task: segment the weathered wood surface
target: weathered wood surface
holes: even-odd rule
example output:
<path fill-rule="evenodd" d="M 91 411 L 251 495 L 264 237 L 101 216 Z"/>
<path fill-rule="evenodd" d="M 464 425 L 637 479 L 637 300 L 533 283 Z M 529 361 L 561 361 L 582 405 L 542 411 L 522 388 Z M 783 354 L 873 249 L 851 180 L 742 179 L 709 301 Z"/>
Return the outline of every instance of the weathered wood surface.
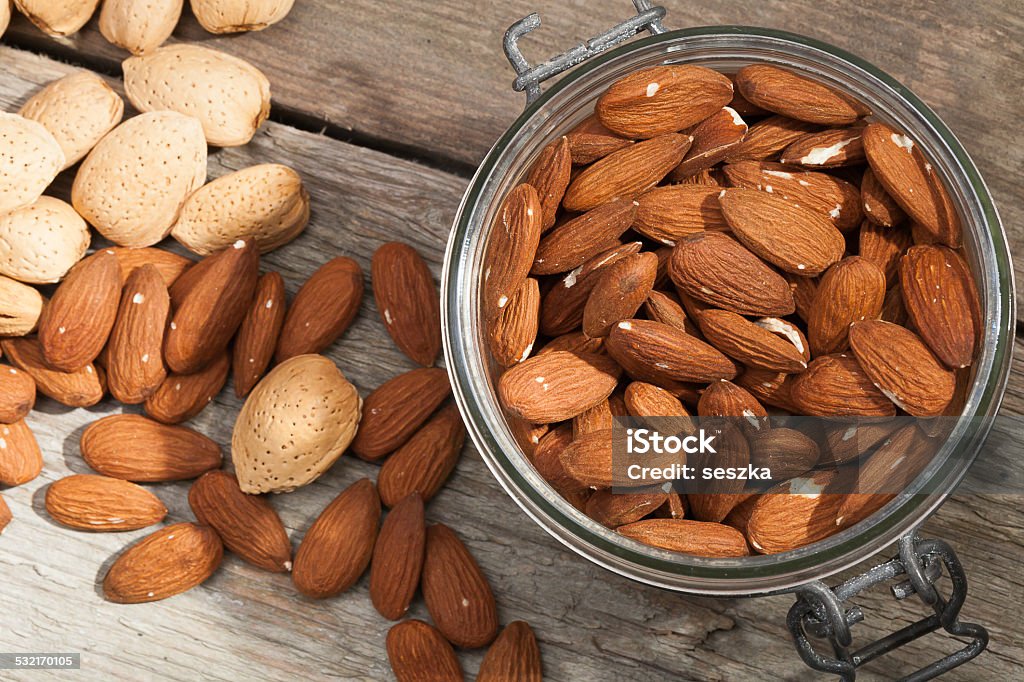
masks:
<path fill-rule="evenodd" d="M 45 451 L 46 473 L 30 485 L 3 492 L 16 515 L 0 546 L 0 651 L 83 651 L 82 679 L 390 679 L 382 648 L 389 624 L 371 610 L 364 580 L 348 594 L 320 603 L 297 597 L 287 577 L 267 575 L 231 557 L 205 586 L 159 604 L 124 607 L 104 603 L 96 587 L 112 557 L 145 532 L 91 536 L 56 527 L 41 508 L 46 484 L 70 472 L 86 471 L 76 446 L 83 426 L 114 408 L 70 410 L 44 400 L 30 420 Z M 498 486 L 470 447 L 453 480 L 429 507 L 429 517 L 452 525 L 467 541 L 496 588 L 502 620 L 526 619 L 536 627 L 550 680 L 812 679 L 795 654 L 783 625 L 790 597 L 732 600 L 687 597 L 639 585 L 607 573 L 563 548 L 526 518 Z M 397 237 L 417 245 L 438 273 L 443 242 L 466 179 L 323 136 L 269 123 L 247 148 L 217 151 L 211 159 L 211 175 L 270 159 L 291 164 L 303 174 L 313 196 L 313 221 L 303 238 L 265 259 L 265 267 L 282 271 L 291 294 L 317 265 L 335 254 L 351 255 L 366 267 L 377 244 Z M 362 54 L 358 71 L 332 52 L 353 38 L 343 30 L 320 45 L 323 83 L 306 89 L 303 101 L 312 112 L 334 92 L 351 107 L 368 96 L 340 97 L 347 89 L 330 78 L 349 77 L 363 88 L 426 61 L 432 51 L 452 51 L 462 32 L 471 33 L 478 48 L 459 53 L 475 68 L 445 82 L 449 92 L 463 92 L 467 83 L 494 80 L 439 110 L 414 112 L 433 121 L 433 135 L 417 122 L 372 128 L 419 97 L 435 96 L 422 85 L 391 83 L 388 101 L 355 113 L 356 131 L 410 147 L 428 147 L 400 136 L 420 131 L 425 141 L 459 138 L 467 149 L 494 135 L 518 109 L 518 99 L 499 100 L 511 72 L 485 63 L 503 26 L 527 9 L 524 3 L 501 4 L 508 17 L 492 16 L 480 2 L 446 39 L 412 31 L 455 11 L 449 3 L 404 4 L 407 24 L 384 24 Z M 992 632 L 992 648 L 979 662 L 950 675 L 949 679 L 1024 677 L 1024 638 L 1017 628 L 1024 590 L 1019 564 L 1024 557 L 1024 519 L 1019 496 L 956 495 L 925 525 L 924 533 L 950 540 L 959 551 L 973 583 L 963 618 L 985 623 Z M 387 341 L 369 297 L 356 324 L 329 353 L 364 393 L 409 364 Z M 233 50 L 249 44 L 255 62 L 286 47 L 295 55 L 295 35 L 305 40 L 333 19 L 354 35 L 370 36 L 368 8 L 354 1 L 343 23 L 334 3 L 314 3 L 328 18 L 311 20 L 311 3 L 301 3 L 287 22 L 261 35 L 221 41 Z M 374 466 L 347 457 L 314 485 L 274 499 L 296 544 L 314 516 L 345 484 L 376 473 Z M 20 51 L 0 47 L 0 109 L 13 110 L 41 84 L 70 70 L 67 66 Z M 899 605 L 881 590 L 858 601 L 869 617 L 854 631 L 864 638 L 895 629 L 923 613 L 918 605 Z M 934 635 L 871 666 L 869 680 L 896 677 L 954 647 L 945 637 Z M 570 23 L 576 4 L 550 17 L 551 35 L 579 38 L 618 16 L 617 6 L 585 7 L 586 26 Z M 226 447 L 238 401 L 226 392 L 193 423 Z M 1003 90 L 928 65 L 942 52 L 931 44 L 906 53 L 908 73 L 918 58 L 939 83 L 954 78 L 961 88 L 978 88 L 974 103 Z M 744 17 L 738 9 L 678 23 L 735 22 L 769 24 L 779 17 L 770 1 Z M 156 487 L 173 520 L 190 519 L 184 483 Z M 376 51 L 400 36 L 420 46 L 396 68 Z M 1024 415 L 1024 368 L 1017 366 L 1003 413 Z M 792 6 L 792 29 L 811 33 L 820 13 L 809 4 Z M 985 456 L 1012 461 L 1019 457 L 1019 440 L 990 440 Z M 953 6 L 933 28 L 947 55 L 968 49 L 939 37 L 959 10 Z M 972 147 L 978 157 L 1001 163 L 1020 150 L 993 142 L 991 153 Z M 270 70 L 280 102 L 298 76 Z M 980 106 L 953 103 L 942 115 L 984 116 Z M 884 33 L 874 32 L 853 48 L 880 49 Z M 481 652 L 461 655 L 468 673 L 477 670 Z M 91 54 L 104 55 L 91 28 L 84 36 Z M 990 50 L 1021 50 L 1019 42 L 1006 37 Z M 1002 99 L 1004 132 L 1009 130 L 1011 98 Z M 824 25 L 837 26 L 843 9 L 826 2 L 834 14 Z M 28 673 L 17 679 L 59 678 L 59 674 Z M 983 118 L 977 134 L 996 134 Z M 960 18 L 966 32 L 982 20 Z M 540 55 L 563 43 L 551 37 Z M 920 31 L 900 37 L 918 45 Z M 1000 84 L 1021 77 L 1006 71 Z M 28 33 L 14 25 L 15 40 Z M 425 616 L 420 602 L 411 615 Z M 485 25 L 491 38 L 478 38 Z"/>

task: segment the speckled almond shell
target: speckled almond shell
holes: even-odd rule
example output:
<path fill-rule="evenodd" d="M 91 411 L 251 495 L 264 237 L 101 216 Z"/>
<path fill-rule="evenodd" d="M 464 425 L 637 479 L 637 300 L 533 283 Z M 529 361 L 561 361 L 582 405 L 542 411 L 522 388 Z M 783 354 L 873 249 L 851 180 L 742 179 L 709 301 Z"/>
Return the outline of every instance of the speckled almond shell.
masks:
<path fill-rule="evenodd" d="M 58 282 L 84 255 L 90 243 L 90 235 L 86 223 L 70 205 L 56 198 L 43 196 L 30 206 L 0 215 L 0 274 L 25 283 L 38 284 Z"/>
<path fill-rule="evenodd" d="M 183 8 L 183 0 L 105 0 L 100 12 L 99 29 L 102 35 L 110 42 L 134 54 L 144 54 L 157 48 L 170 36 L 178 22 Z"/>
<path fill-rule="evenodd" d="M 293 357 L 274 368 L 252 391 L 238 415 L 232 438 L 232 458 L 240 486 L 245 493 L 287 492 L 312 482 L 333 465 L 353 440 L 361 415 L 361 398 L 334 363 L 323 356 L 310 354 Z"/>
<path fill-rule="evenodd" d="M 191 0 L 192 11 L 201 25 L 211 33 L 229 33 L 261 30 L 283 19 L 290 12 L 295 0 Z"/>
<path fill-rule="evenodd" d="M 173 110 L 200 119 L 208 144 L 224 147 L 247 144 L 270 112 L 270 85 L 263 73 L 249 63 L 225 53 L 191 44 L 179 44 L 161 48 L 148 55 L 132 57 L 124 61 L 123 68 L 126 94 L 134 106 L 141 111 Z"/>
<path fill-rule="evenodd" d="M 0 275 L 0 336 L 23 336 L 30 333 L 35 329 L 43 307 L 43 297 L 35 288 L 21 283 L 7 277 Z"/>
<path fill-rule="evenodd" d="M 203 256 L 224 249 L 239 239 L 254 238 L 261 253 L 266 253 L 287 243 L 299 235 L 308 223 L 310 212 L 308 194 L 304 188 L 300 176 L 293 169 L 277 164 L 260 164 L 221 177 L 200 188 L 186 200 L 177 223 L 172 230 L 172 235 L 191 251 Z"/>
<path fill-rule="evenodd" d="M 142 247 L 157 243 L 167 235 L 176 221 L 185 199 L 206 181 L 207 148 L 199 120 L 170 110 L 142 114 L 129 119 L 113 130 L 96 145 L 80 166 L 72 188 L 72 202 L 81 215 L 106 238 L 121 246 Z"/>
<path fill-rule="evenodd" d="M 100 0 L 14 0 L 16 8 L 42 31 L 50 35 L 63 36 L 74 34 L 86 24 L 92 16 Z"/>
<path fill-rule="evenodd" d="M 62 168 L 67 168 L 80 160 L 111 130 L 121 122 L 124 110 L 124 103 L 120 96 L 109 87 L 104 80 L 91 72 L 79 71 L 52 82 L 26 102 L 19 113 L 26 118 L 40 123 L 51 133 L 63 151 L 65 158 Z"/>
<path fill-rule="evenodd" d="M 37 200 L 63 167 L 65 162 L 64 154 L 57 140 L 42 124 L 19 115 L 0 112 L 0 214 L 28 206 Z"/>

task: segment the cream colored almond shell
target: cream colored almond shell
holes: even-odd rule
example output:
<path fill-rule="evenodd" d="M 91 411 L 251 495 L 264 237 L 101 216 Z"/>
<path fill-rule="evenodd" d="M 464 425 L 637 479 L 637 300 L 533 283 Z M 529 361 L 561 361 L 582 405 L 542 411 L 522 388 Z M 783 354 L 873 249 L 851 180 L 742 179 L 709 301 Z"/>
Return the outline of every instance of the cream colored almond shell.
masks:
<path fill-rule="evenodd" d="M 183 8 L 183 0 L 104 0 L 100 13 L 99 24 L 100 33 L 111 43 L 134 54 L 143 54 L 151 51 L 163 44 L 172 33 L 178 22 Z"/>
<path fill-rule="evenodd" d="M 40 284 L 58 282 L 84 255 L 90 243 L 90 235 L 85 221 L 65 202 L 49 196 L 43 196 L 30 206 L 0 215 L 0 274 L 25 283 Z"/>
<path fill-rule="evenodd" d="M 65 157 L 57 140 L 43 125 L 20 115 L 0 112 L 0 214 L 30 205 L 38 199 L 64 166 Z"/>
<path fill-rule="evenodd" d="M 192 11 L 203 28 L 212 33 L 230 33 L 261 30 L 283 19 L 292 9 L 295 0 L 191 0 Z"/>
<path fill-rule="evenodd" d="M 240 170 L 221 177 L 200 188 L 186 200 L 177 223 L 170 234 L 194 253 L 204 256 L 227 247 L 239 239 L 254 237 L 262 254 L 277 248 L 298 236 L 309 222 L 309 198 L 299 175 L 291 168 L 278 164 L 262 164 Z"/>
<path fill-rule="evenodd" d="M 33 287 L 4 276 L 0 276 L 0 336 L 23 336 L 32 332 L 36 327 L 44 302 L 42 295 Z"/>
<path fill-rule="evenodd" d="M 207 148 L 199 120 L 172 111 L 148 112 L 128 119 L 103 138 L 88 155 L 78 170 L 72 189 L 72 202 L 81 215 L 104 236 L 118 245 L 130 247 L 151 246 L 166 237 L 177 219 L 185 199 L 207 179 Z"/>
<path fill-rule="evenodd" d="M 332 361 L 321 355 L 299 355 L 277 366 L 261 380 L 247 399 L 236 420 L 232 440 L 232 457 L 241 488 L 245 493 L 287 492 L 312 482 L 333 465 L 352 441 L 360 422 L 362 401 L 357 391 Z"/>
<path fill-rule="evenodd" d="M 110 88 L 102 78 L 88 71 L 78 71 L 50 83 L 26 102 L 19 112 L 22 116 L 40 123 L 54 136 L 66 157 L 62 168 L 67 168 L 80 160 L 111 130 L 121 122 L 124 110 L 124 103 L 120 96 Z"/>
<path fill-rule="evenodd" d="M 139 111 L 172 110 L 198 118 L 202 123 L 208 143 L 215 146 L 236 146 L 247 144 L 270 112 L 270 85 L 263 73 L 245 61 L 218 51 L 195 45 L 181 44 L 164 47 L 144 56 L 133 56 L 123 62 L 126 95 Z"/>
<path fill-rule="evenodd" d="M 100 0 L 13 0 L 19 11 L 41 30 L 49 35 L 64 36 L 74 34 L 87 23 L 94 13 Z"/>

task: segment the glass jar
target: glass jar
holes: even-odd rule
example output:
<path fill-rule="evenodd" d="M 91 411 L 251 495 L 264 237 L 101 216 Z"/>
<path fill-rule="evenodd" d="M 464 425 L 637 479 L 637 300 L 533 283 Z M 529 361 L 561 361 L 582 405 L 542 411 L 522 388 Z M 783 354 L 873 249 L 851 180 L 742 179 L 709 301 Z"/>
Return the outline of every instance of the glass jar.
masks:
<path fill-rule="evenodd" d="M 486 156 L 463 198 L 448 245 L 443 278 L 443 337 L 454 393 L 472 438 L 488 467 L 504 488 L 536 523 L 582 556 L 610 570 L 648 584 L 684 592 L 717 595 L 753 595 L 787 590 L 841 571 L 878 552 L 924 520 L 955 488 L 976 456 L 1000 404 L 1008 377 L 1015 323 L 1013 275 L 1004 234 L 989 192 L 964 148 L 937 115 L 906 88 L 875 67 L 835 47 L 797 35 L 750 27 L 720 26 L 667 32 L 640 39 L 599 55 L 576 67 L 525 109 Z M 490 230 L 502 198 L 525 175 L 545 145 L 592 113 L 597 97 L 616 79 L 647 66 L 694 63 L 731 74 L 751 63 L 778 64 L 850 94 L 871 108 L 874 118 L 906 132 L 921 146 L 948 187 L 963 222 L 965 251 L 976 280 L 984 312 L 983 337 L 973 370 L 973 381 L 960 422 L 915 484 L 871 517 L 820 542 L 786 553 L 732 559 L 704 558 L 660 550 L 622 537 L 573 508 L 534 470 L 509 429 L 495 391 L 499 371 L 489 357 L 480 310 L 482 262 Z"/>

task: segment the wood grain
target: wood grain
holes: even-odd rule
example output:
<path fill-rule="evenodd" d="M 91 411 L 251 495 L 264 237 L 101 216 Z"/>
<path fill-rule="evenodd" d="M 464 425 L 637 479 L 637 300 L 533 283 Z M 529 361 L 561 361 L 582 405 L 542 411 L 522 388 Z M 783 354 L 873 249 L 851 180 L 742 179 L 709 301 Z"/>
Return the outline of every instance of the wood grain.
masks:
<path fill-rule="evenodd" d="M 51 522 L 42 507 L 46 484 L 71 472 L 86 472 L 76 444 L 85 424 L 118 409 L 108 404 L 73 411 L 43 399 L 30 419 L 47 460 L 44 476 L 28 485 L 3 492 L 16 517 L 0 541 L 0 651 L 81 651 L 83 679 L 295 679 L 391 679 L 383 652 L 388 623 L 375 614 L 368 597 L 366 579 L 340 598 L 316 603 L 298 596 L 286 576 L 265 574 L 231 556 L 205 586 L 161 603 L 126 607 L 104 602 L 96 586 L 114 556 L 145 531 L 113 536 L 74 533 Z M 576 556 L 536 527 L 505 495 L 470 446 L 448 487 L 429 505 L 428 517 L 451 525 L 464 538 L 495 587 L 502 622 L 525 618 L 537 631 L 549 680 L 682 680 L 814 679 L 796 656 L 783 625 L 792 598 L 718 599 L 685 596 L 646 587 L 609 573 Z M 317 266 L 334 255 L 351 255 L 367 269 L 375 246 L 392 238 L 413 242 L 438 275 L 443 243 L 466 181 L 460 177 L 329 138 L 271 123 L 247 147 L 214 152 L 210 172 L 215 176 L 258 162 L 276 161 L 292 165 L 303 175 L 312 196 L 313 216 L 309 230 L 293 244 L 266 257 L 264 267 L 281 271 L 290 295 Z M 972 585 L 962 617 L 985 624 L 993 635 L 990 649 L 980 661 L 950 674 L 951 680 L 1024 678 L 1024 639 L 1015 616 L 1024 605 L 1024 514 L 1018 497 L 983 494 L 954 495 L 924 527 L 924 534 L 950 540 L 964 560 Z M 369 295 L 355 324 L 328 352 L 365 395 L 388 377 L 412 366 L 388 341 Z M 477 61 L 482 73 L 444 81 L 457 94 L 476 82 L 475 98 L 429 113 L 437 140 L 451 139 L 451 121 L 462 121 L 465 145 L 482 153 L 481 141 L 516 110 L 512 101 L 495 107 L 495 87 L 481 93 L 481 79 L 500 74 L 483 60 L 482 43 L 467 45 L 466 64 Z M 364 75 L 395 67 L 396 61 L 373 62 L 381 43 L 419 42 L 418 56 L 391 57 L 410 71 L 437 51 L 450 51 L 457 38 L 416 33 L 417 22 L 437 24 L 454 13 L 453 3 L 410 3 L 403 30 L 389 23 L 358 58 Z M 348 456 L 315 484 L 273 499 L 295 544 L 326 503 L 352 480 L 376 474 L 376 467 Z M 0 46 L 0 110 L 13 110 L 45 82 L 71 70 L 67 65 Z M 883 589 L 857 600 L 868 617 L 854 632 L 861 639 L 889 632 L 924 614 L 920 604 L 897 604 Z M 933 635 L 870 665 L 865 679 L 892 679 L 959 646 L 942 635 Z M 275 53 L 292 33 L 340 20 L 340 3 L 314 3 L 335 13 L 311 22 L 310 3 L 299 3 L 292 18 L 262 35 L 224 41 Z M 192 424 L 226 447 L 239 402 L 227 390 Z M 352 78 L 348 63 L 329 55 L 340 47 L 326 40 L 321 46 L 324 82 L 310 91 L 346 92 L 336 78 Z M 191 520 L 184 483 L 153 487 L 170 511 L 168 521 Z M 983 454 L 1006 466 L 1018 466 L 1020 431 L 990 441 Z M 813 3 L 791 3 L 786 11 L 794 30 L 808 30 L 825 16 Z M 928 33 L 957 25 L 922 2 L 897 25 L 924 20 Z M 1024 367 L 1017 362 L 1003 414 L 1024 415 Z M 480 2 L 456 35 L 484 26 L 502 26 L 512 19 L 487 13 Z M 369 3 L 351 2 L 345 20 L 357 35 L 369 36 Z M 930 45 L 907 53 L 938 81 L 955 78 L 929 65 L 939 51 Z M 780 22 L 782 3 L 767 1 L 746 18 L 747 23 Z M 408 107 L 405 97 L 429 96 L 401 82 L 393 86 L 388 106 Z M 862 46 L 916 38 L 885 26 Z M 588 16 L 580 37 L 617 13 L 603 6 Z M 567 36 L 576 2 L 551 22 L 553 32 Z M 371 112 L 346 110 L 368 130 L 378 124 Z M 482 652 L 462 652 L 466 671 L 476 671 Z M 952 88 L 994 89 L 958 75 Z M 278 73 L 270 77 L 287 90 L 297 74 Z M 11 679 L 57 679 L 57 673 L 32 672 Z M 740 17 L 737 3 L 725 2 L 715 11 Z M 829 2 L 821 5 L 847 17 L 855 9 Z M 519 15 L 524 4 L 505 4 L 497 14 Z M 961 114 L 970 118 L 990 115 L 972 103 Z M 1022 153 L 1003 144 L 993 159 Z M 1007 40 L 990 52 L 1021 50 Z M 332 39 L 346 45 L 353 38 L 343 31 Z M 427 617 L 419 600 L 410 615 Z M 945 52 L 957 55 L 961 48 L 946 41 Z M 679 23 L 710 21 L 680 15 Z M 968 33 L 978 20 L 961 18 Z M 1024 345 L 1017 343 L 1016 356 L 1024 360 Z M 394 126 L 387 139 L 403 139 Z M 337 105 L 307 94 L 305 100 Z M 403 143 L 427 144 L 432 136 Z"/>

